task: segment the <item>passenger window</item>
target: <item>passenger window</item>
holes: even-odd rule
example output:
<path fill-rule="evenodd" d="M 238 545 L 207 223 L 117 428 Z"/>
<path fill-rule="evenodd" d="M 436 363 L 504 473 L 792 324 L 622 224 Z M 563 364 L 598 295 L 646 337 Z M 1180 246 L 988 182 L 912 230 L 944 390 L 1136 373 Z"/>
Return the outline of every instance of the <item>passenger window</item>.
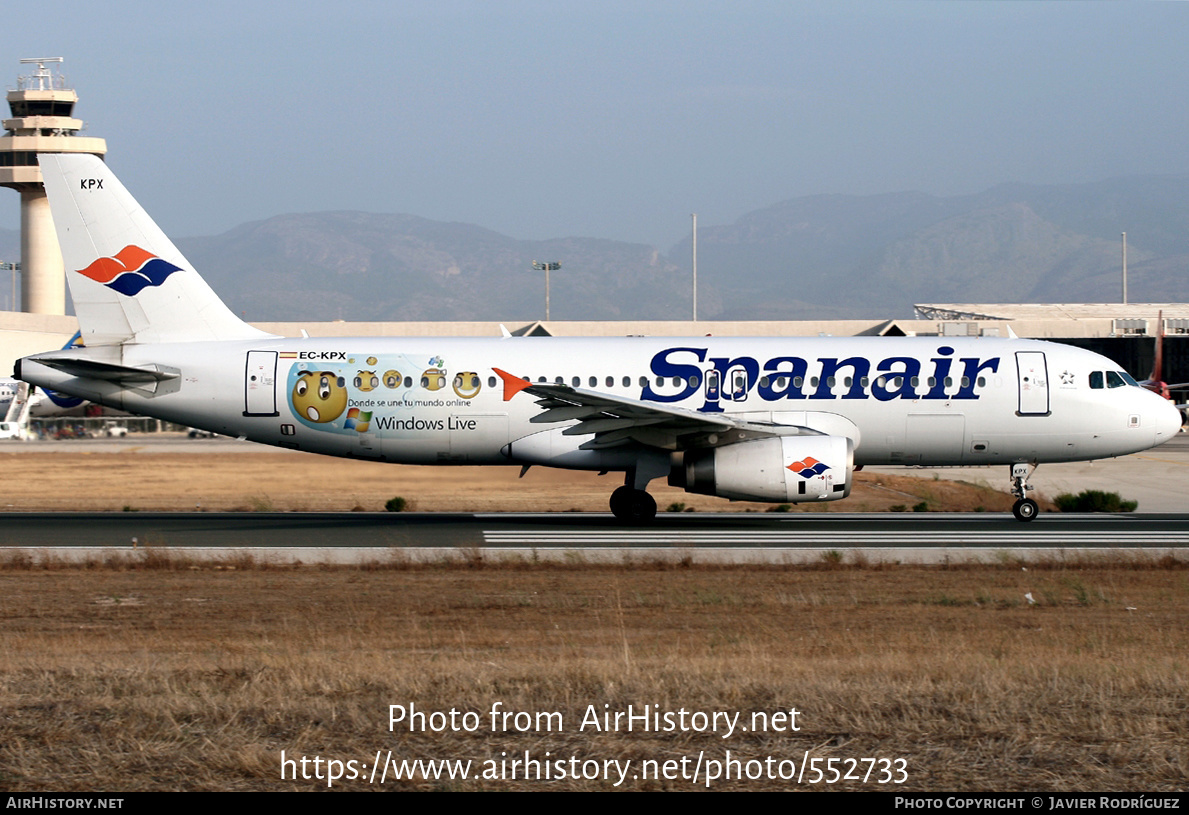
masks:
<path fill-rule="evenodd" d="M 699 387 L 700 383 L 699 377 L 695 376 L 691 376 L 688 381 L 689 388 L 695 388 Z"/>
<path fill-rule="evenodd" d="M 769 380 L 767 376 L 762 376 L 759 381 L 759 385 L 764 388 L 769 388 Z"/>
<path fill-rule="evenodd" d="M 488 378 L 488 387 L 495 387 L 496 385 L 496 377 L 492 376 Z"/>
<path fill-rule="evenodd" d="M 648 381 L 646 377 L 640 375 L 639 380 L 639 386 L 642 388 L 648 386 Z"/>
<path fill-rule="evenodd" d="M 628 388 L 631 384 L 630 377 L 625 375 L 622 379 L 623 387 Z"/>
<path fill-rule="evenodd" d="M 577 376 L 573 376 L 571 380 L 571 387 L 579 387 L 581 383 L 581 379 Z"/>
<path fill-rule="evenodd" d="M 591 375 L 588 380 L 589 387 L 593 388 L 597 386 L 597 377 Z"/>

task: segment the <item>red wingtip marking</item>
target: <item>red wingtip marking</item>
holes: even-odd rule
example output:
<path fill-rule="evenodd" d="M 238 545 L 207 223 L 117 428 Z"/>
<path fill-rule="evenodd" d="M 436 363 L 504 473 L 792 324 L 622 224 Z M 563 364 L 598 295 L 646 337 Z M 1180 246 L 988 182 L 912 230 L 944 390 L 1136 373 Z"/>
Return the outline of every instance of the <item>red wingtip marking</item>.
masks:
<path fill-rule="evenodd" d="M 521 391 L 529 387 L 531 383 L 498 368 L 493 368 L 493 371 L 503 380 L 504 386 L 503 400 L 507 401 Z"/>

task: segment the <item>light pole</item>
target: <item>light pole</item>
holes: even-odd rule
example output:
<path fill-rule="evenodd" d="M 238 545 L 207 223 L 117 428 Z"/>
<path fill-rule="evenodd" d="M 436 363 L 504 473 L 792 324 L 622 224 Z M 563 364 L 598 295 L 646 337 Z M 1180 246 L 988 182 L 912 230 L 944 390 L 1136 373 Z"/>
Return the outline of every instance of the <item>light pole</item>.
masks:
<path fill-rule="evenodd" d="M 1122 232 L 1122 303 L 1126 305 L 1128 302 L 1127 277 L 1127 251 L 1126 232 Z"/>
<path fill-rule="evenodd" d="M 534 270 L 545 271 L 545 319 L 547 322 L 550 318 L 550 271 L 560 270 L 561 266 L 561 262 L 541 262 L 534 260 L 532 265 Z"/>
<path fill-rule="evenodd" d="M 693 285 L 692 292 L 692 300 L 693 320 L 695 323 L 698 319 L 697 288 L 697 213 L 692 213 L 692 276 Z"/>

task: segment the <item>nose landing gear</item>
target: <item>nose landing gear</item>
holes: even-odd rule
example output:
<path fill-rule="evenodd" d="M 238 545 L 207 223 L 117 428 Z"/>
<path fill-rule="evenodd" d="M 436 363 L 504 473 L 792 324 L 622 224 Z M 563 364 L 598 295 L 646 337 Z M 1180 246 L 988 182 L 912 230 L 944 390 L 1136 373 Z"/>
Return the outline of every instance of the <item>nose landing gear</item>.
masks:
<path fill-rule="evenodd" d="M 1012 494 L 1018 498 L 1012 509 L 1014 517 L 1021 522 L 1030 522 L 1037 516 L 1039 509 L 1037 502 L 1026 495 L 1027 491 L 1035 490 L 1028 482 L 1028 478 L 1035 470 L 1037 465 L 1030 465 L 1026 463 L 1015 463 L 1011 467 Z"/>

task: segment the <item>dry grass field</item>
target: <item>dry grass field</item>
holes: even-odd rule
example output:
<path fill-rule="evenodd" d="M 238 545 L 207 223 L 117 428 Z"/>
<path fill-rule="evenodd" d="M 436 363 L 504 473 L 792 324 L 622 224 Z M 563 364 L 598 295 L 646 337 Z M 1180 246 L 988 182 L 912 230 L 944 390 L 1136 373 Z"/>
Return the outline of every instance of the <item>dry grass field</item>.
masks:
<path fill-rule="evenodd" d="M 712 761 L 738 760 L 741 773 L 790 773 L 807 758 L 862 776 L 873 765 L 846 759 L 897 759 L 862 781 L 809 784 L 769 777 L 714 779 L 711 789 L 1102 790 L 1183 790 L 1189 767 L 1188 705 L 1189 571 L 1174 563 L 1003 564 L 978 568 L 869 567 L 822 563 L 819 568 L 663 567 L 656 564 L 479 567 L 454 564 L 337 569 L 204 566 L 160 559 L 140 567 L 29 568 L 13 561 L 0 570 L 0 788 L 7 790 L 283 790 L 324 788 L 314 757 L 369 767 L 376 758 L 472 761 L 472 773 L 525 756 L 600 772 L 597 780 L 506 778 L 467 780 L 426 777 L 384 783 L 341 777 L 336 789 L 614 789 L 619 774 L 602 775 L 610 759 L 629 770 L 619 789 L 704 789 Z M 800 711 L 797 719 L 763 732 L 601 732 L 581 725 L 588 709 L 624 712 L 628 704 L 668 713 L 726 712 L 748 725 L 754 712 Z M 389 705 L 475 714 L 476 732 L 389 732 Z M 511 719 L 492 728 L 488 713 L 497 702 L 506 712 L 561 713 L 560 727 Z M 307 779 L 282 778 L 282 750 L 288 759 L 307 757 Z M 890 769 L 904 784 L 876 783 Z"/>
<path fill-rule="evenodd" d="M 1024 563 L 1005 555 L 996 565 L 892 566 L 827 560 L 807 567 L 706 565 L 485 563 L 465 556 L 417 566 L 399 558 L 353 567 L 276 567 L 241 559 L 217 565 L 148 553 L 139 561 L 68 565 L 14 554 L 0 560 L 0 790 L 325 790 L 327 772 L 341 774 L 333 789 L 806 789 L 1115 791 L 1183 789 L 1189 772 L 1189 567 L 1172 559 L 1115 558 Z M 420 509 L 603 509 L 609 478 L 534 470 L 521 482 L 514 471 L 397 468 L 279 453 L 186 456 L 71 453 L 6 457 L 6 502 L 19 509 L 183 509 L 376 509 L 399 493 Z M 846 510 L 929 503 L 930 508 L 1003 508 L 989 489 L 916 479 L 867 475 Z M 389 706 L 472 715 L 473 732 L 401 727 L 389 731 Z M 672 715 L 670 731 L 596 731 L 586 715 L 628 711 Z M 469 779 L 438 777 L 423 765 L 412 779 L 395 780 L 390 760 L 471 761 Z M 699 510 L 728 508 L 727 502 L 661 493 L 657 502 L 685 501 Z M 748 730 L 708 730 L 699 718 L 717 712 Z M 796 721 L 776 719 L 753 729 L 751 716 L 795 710 Z M 557 717 L 490 721 L 496 703 L 501 711 Z M 371 777 L 378 753 L 389 775 Z"/>

